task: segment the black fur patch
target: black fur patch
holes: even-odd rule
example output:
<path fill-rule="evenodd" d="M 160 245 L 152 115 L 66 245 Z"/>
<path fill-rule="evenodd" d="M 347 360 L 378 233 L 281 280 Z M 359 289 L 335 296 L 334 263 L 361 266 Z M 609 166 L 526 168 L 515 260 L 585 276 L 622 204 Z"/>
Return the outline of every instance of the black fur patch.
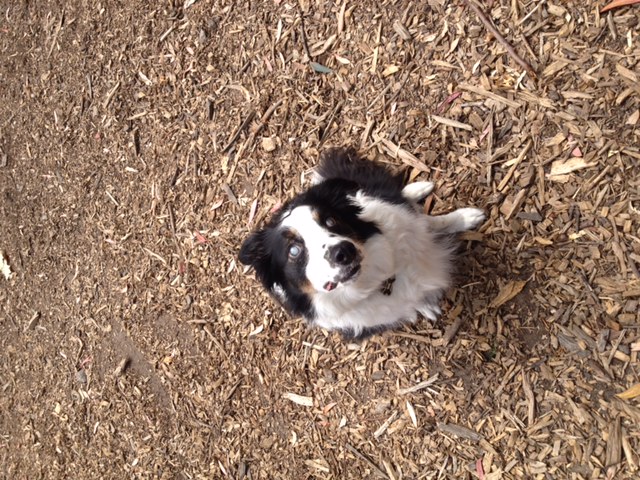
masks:
<path fill-rule="evenodd" d="M 357 154 L 353 148 L 333 148 L 324 152 L 319 165 L 315 171 L 326 180 L 337 178 L 356 182 L 359 188 L 369 195 L 394 204 L 408 204 L 407 200 L 402 196 L 402 190 L 405 184 L 403 174 L 396 174 L 382 164 L 362 159 Z"/>
<path fill-rule="evenodd" d="M 246 239 L 241 248 L 239 256 L 239 260 L 244 264 L 253 266 L 257 277 L 263 285 L 282 305 L 289 312 L 294 315 L 314 316 L 311 297 L 308 293 L 308 282 L 303 272 L 306 265 L 306 252 L 302 253 L 301 258 L 292 263 L 289 258 L 288 251 L 291 242 L 286 232 L 279 228 L 275 218 L 263 229 L 253 233 Z M 279 298 L 274 292 L 274 288 L 277 284 L 286 294 L 286 298 Z"/>

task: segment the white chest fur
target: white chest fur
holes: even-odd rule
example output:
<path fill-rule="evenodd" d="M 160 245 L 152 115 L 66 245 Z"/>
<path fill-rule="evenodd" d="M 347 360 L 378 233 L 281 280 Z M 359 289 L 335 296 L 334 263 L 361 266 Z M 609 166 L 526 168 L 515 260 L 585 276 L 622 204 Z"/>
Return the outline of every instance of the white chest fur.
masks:
<path fill-rule="evenodd" d="M 431 317 L 439 310 L 437 303 L 442 292 L 450 283 L 452 247 L 436 239 L 431 217 L 422 214 L 405 205 L 392 204 L 358 193 L 353 197 L 353 201 L 362 208 L 361 218 L 375 223 L 382 232 L 365 243 L 361 274 L 354 282 L 330 292 L 320 292 L 313 298 L 316 312 L 315 324 L 328 329 L 351 330 L 356 337 L 366 329 L 395 325 L 402 322 L 415 322 L 418 311 Z M 380 289 L 381 285 L 390 277 L 396 277 L 391 294 L 386 296 Z"/>

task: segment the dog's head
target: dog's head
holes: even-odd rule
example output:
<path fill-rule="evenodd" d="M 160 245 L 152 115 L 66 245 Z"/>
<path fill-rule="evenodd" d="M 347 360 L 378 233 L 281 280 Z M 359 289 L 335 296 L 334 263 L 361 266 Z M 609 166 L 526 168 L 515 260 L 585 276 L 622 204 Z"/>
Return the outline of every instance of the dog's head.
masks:
<path fill-rule="evenodd" d="M 360 208 L 355 205 L 351 198 L 358 188 L 356 184 L 347 180 L 330 179 L 312 187 L 281 208 L 264 228 L 251 234 L 242 245 L 239 258 L 242 263 L 253 266 L 257 276 L 268 290 L 290 310 L 298 310 L 295 306 L 303 298 L 313 297 L 317 292 L 330 292 L 355 281 L 361 273 L 365 241 L 380 231 L 375 225 L 359 218 Z"/>

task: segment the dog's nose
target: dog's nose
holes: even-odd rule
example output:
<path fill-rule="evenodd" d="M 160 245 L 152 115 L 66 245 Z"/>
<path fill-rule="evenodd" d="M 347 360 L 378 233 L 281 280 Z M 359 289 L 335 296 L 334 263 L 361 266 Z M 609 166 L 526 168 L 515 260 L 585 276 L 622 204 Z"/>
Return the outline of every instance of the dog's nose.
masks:
<path fill-rule="evenodd" d="M 357 251 L 355 246 L 351 242 L 343 241 L 335 245 L 332 245 L 328 250 L 328 257 L 330 262 L 339 265 L 348 265 L 352 263 L 356 259 L 357 255 Z"/>

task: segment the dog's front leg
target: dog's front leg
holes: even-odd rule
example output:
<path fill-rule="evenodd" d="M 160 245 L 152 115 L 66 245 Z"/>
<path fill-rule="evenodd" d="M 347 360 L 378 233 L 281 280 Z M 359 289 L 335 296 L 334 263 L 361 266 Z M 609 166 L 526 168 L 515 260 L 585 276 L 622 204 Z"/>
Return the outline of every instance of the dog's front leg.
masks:
<path fill-rule="evenodd" d="M 485 215 L 482 210 L 475 208 L 462 208 L 448 214 L 429 217 L 429 223 L 433 231 L 440 233 L 444 233 L 451 234 L 472 229 L 481 224 L 485 220 Z"/>
<path fill-rule="evenodd" d="M 417 203 L 423 200 L 433 191 L 434 185 L 432 182 L 424 181 L 417 182 L 411 183 L 405 186 L 402 191 L 402 196 L 407 200 L 411 202 Z"/>

